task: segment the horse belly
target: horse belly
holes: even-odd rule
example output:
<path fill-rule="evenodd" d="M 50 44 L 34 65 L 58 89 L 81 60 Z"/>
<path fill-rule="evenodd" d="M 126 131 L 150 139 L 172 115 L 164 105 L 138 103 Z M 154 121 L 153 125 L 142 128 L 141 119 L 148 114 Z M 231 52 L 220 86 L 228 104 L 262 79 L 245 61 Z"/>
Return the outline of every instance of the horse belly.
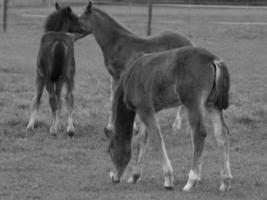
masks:
<path fill-rule="evenodd" d="M 176 91 L 175 86 L 176 85 L 172 85 L 169 87 L 167 87 L 164 89 L 163 90 L 159 88 L 157 92 L 154 93 L 154 107 L 155 111 L 161 111 L 159 110 L 175 107 L 181 104 L 181 101 L 179 96 Z"/>

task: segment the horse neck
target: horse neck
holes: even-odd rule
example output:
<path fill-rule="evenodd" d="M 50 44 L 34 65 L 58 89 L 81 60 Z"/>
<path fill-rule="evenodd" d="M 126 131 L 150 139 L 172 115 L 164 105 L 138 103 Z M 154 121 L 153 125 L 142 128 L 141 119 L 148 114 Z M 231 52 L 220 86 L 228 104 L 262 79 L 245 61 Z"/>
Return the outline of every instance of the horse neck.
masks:
<path fill-rule="evenodd" d="M 124 94 L 123 90 L 122 85 L 120 83 L 115 93 L 113 106 L 113 110 L 114 128 L 115 135 L 119 141 L 130 142 L 131 142 L 133 129 L 133 125 L 136 113 L 128 108 L 124 101 Z"/>
<path fill-rule="evenodd" d="M 93 30 L 92 32 L 97 42 L 103 51 L 109 50 L 118 43 L 120 39 L 127 37 L 131 37 L 135 36 L 135 34 L 126 29 L 123 25 L 119 24 L 116 20 L 102 11 L 98 10 L 99 9 L 94 9 L 92 13 L 92 20 Z"/>

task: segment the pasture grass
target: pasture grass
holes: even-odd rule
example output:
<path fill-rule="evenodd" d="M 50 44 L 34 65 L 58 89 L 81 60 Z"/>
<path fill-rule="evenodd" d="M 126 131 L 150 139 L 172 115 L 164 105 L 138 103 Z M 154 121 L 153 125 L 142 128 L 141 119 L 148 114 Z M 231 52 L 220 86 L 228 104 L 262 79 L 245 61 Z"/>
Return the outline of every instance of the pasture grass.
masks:
<path fill-rule="evenodd" d="M 203 182 L 189 193 L 181 192 L 182 188 L 186 182 L 191 160 L 192 153 L 190 136 L 184 118 L 183 129 L 176 134 L 171 128 L 176 113 L 175 109 L 165 110 L 158 115 L 175 173 L 175 185 L 173 191 L 164 191 L 162 173 L 159 160 L 150 146 L 146 156 L 142 180 L 135 185 L 127 184 L 124 179 L 120 184 L 113 185 L 108 176 L 111 163 L 107 153 L 108 142 L 103 133 L 103 129 L 107 122 L 109 107 L 109 77 L 104 65 L 102 53 L 92 35 L 77 42 L 75 48 L 77 72 L 75 79 L 76 84 L 74 93 L 75 99 L 75 122 L 77 134 L 75 138 L 71 139 L 66 136 L 66 112 L 64 106 L 62 114 L 62 129 L 57 137 L 51 139 L 48 134 L 50 123 L 51 115 L 48 105 L 48 94 L 43 95 L 40 115 L 35 131 L 27 134 L 25 130 L 30 112 L 30 106 L 34 93 L 34 82 L 35 62 L 40 39 L 43 31 L 42 26 L 44 18 L 21 17 L 22 13 L 46 15 L 51 12 L 52 8 L 32 9 L 10 9 L 8 34 L 0 33 L 0 156 L 0 199 L 6 200 L 17 199 L 23 200 L 36 199 L 63 200 L 104 199 L 121 199 L 138 200 L 162 199 L 200 200 L 229 199 L 267 200 L 267 125 L 267 70 L 266 63 L 267 25 L 233 25 L 219 24 L 226 21 L 249 22 L 267 22 L 267 9 L 226 9 L 164 8 L 156 7 L 154 11 L 152 30 L 154 33 L 162 30 L 171 29 L 184 34 L 191 38 L 196 45 L 204 47 L 224 59 L 228 66 L 231 76 L 231 105 L 225 113 L 225 117 L 231 133 L 231 157 L 232 171 L 234 178 L 231 192 L 223 193 L 218 192 L 219 182 L 218 150 L 209 121 L 207 119 L 207 128 L 209 133 L 206 141 L 203 171 Z M 115 17 L 133 31 L 142 35 L 146 32 L 146 7 L 132 7 L 102 6 L 102 8 Z M 80 14 L 84 8 L 74 7 L 75 11 Z"/>

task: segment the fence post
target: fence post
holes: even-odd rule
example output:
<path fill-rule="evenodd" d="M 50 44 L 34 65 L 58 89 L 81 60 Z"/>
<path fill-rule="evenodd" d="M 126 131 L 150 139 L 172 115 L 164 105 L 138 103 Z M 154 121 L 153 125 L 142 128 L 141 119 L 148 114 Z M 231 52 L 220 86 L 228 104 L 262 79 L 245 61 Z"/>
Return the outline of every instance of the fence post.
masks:
<path fill-rule="evenodd" d="M 4 0 L 3 4 L 4 2 L 3 9 L 3 31 L 6 32 L 7 28 L 7 14 L 8 4 L 8 0 Z"/>
<path fill-rule="evenodd" d="M 151 33 L 151 28 L 152 16 L 152 12 L 153 0 L 148 0 L 148 18 L 147 31 L 147 35 L 150 35 Z"/>

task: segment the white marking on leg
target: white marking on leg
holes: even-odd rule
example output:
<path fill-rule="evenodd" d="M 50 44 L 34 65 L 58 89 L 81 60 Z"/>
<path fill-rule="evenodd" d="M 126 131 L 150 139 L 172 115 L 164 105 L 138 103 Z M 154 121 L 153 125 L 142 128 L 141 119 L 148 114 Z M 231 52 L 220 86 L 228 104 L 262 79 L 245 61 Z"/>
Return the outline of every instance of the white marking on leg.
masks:
<path fill-rule="evenodd" d="M 113 131 L 114 129 L 113 122 L 112 107 L 114 95 L 115 82 L 113 78 L 111 76 L 110 79 L 110 83 L 111 81 L 110 90 L 110 108 L 109 112 L 108 123 L 106 127 L 109 130 Z"/>
<path fill-rule="evenodd" d="M 28 131 L 29 130 L 34 128 L 35 120 L 36 122 L 37 116 L 38 114 L 36 113 L 38 113 L 37 110 L 34 110 L 31 115 L 29 122 L 27 126 Z"/>
<path fill-rule="evenodd" d="M 129 178 L 127 182 L 130 183 L 135 183 L 136 181 L 140 181 L 142 172 L 142 166 L 143 158 L 145 154 L 147 141 L 148 134 L 147 133 L 146 128 L 143 123 L 140 127 L 140 132 L 137 136 L 137 151 L 138 153 L 137 158 L 132 170 L 132 174 Z"/>
<path fill-rule="evenodd" d="M 173 169 L 171 163 L 169 159 L 165 145 L 165 144 L 161 130 L 158 122 L 156 118 L 155 119 L 157 127 L 157 137 L 159 137 L 161 143 L 162 162 L 162 165 L 164 177 L 164 187 L 167 188 L 172 188 L 173 186 L 174 177 L 173 174 Z M 156 144 L 156 145 L 160 145 L 160 144 Z"/>
<path fill-rule="evenodd" d="M 225 191 L 230 189 L 232 176 L 230 168 L 229 149 L 229 136 L 226 130 L 227 129 L 225 126 L 222 114 L 222 112 L 215 109 L 212 109 L 211 114 L 212 121 L 213 123 L 216 140 L 219 148 L 220 156 L 220 162 L 221 180 L 220 191 Z"/>
<path fill-rule="evenodd" d="M 173 129 L 174 131 L 181 130 L 182 122 L 181 114 L 182 110 L 182 106 L 181 104 L 178 108 L 176 118 L 173 124 Z"/>
<path fill-rule="evenodd" d="M 145 113 L 138 111 L 137 110 L 138 116 L 141 121 L 145 125 L 147 129 L 149 134 L 151 135 L 150 139 L 153 146 L 154 151 L 155 151 L 160 154 L 163 169 L 164 177 L 164 187 L 169 189 L 173 187 L 173 169 L 170 162 L 165 146 L 165 144 L 161 130 L 153 109 L 149 110 L 145 110 L 147 111 Z"/>
<path fill-rule="evenodd" d="M 52 119 L 52 124 L 50 128 L 50 135 L 58 133 L 56 131 L 55 123 L 56 119 L 56 118 L 53 114 Z"/>
<path fill-rule="evenodd" d="M 71 132 L 69 131 L 75 132 L 75 129 L 73 123 L 73 113 L 74 112 L 70 111 L 68 113 L 68 121 L 67 132 Z"/>
<path fill-rule="evenodd" d="M 201 175 L 197 172 L 191 169 L 189 173 L 187 184 L 184 186 L 183 191 L 190 191 L 194 185 L 198 183 L 201 179 Z"/>

